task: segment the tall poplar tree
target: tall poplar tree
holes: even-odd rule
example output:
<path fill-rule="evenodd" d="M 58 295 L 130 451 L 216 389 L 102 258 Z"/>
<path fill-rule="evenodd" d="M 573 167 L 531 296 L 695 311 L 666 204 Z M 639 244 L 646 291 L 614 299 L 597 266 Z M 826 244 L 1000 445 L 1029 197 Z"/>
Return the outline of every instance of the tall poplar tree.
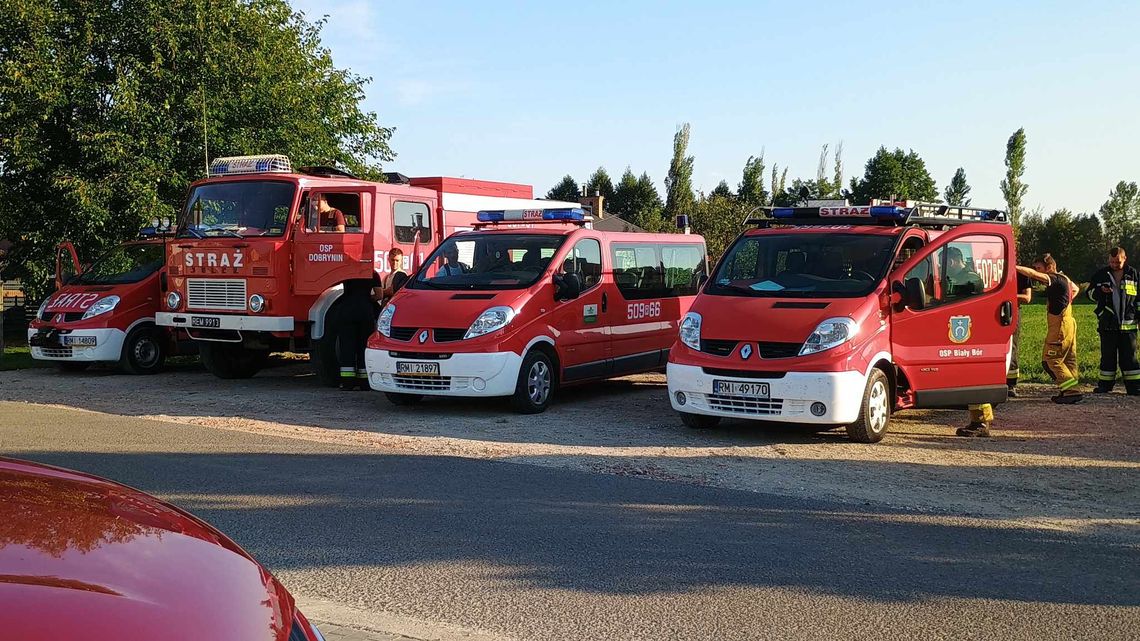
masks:
<path fill-rule="evenodd" d="M 1019 225 L 1021 215 L 1023 211 L 1023 199 L 1028 189 L 1028 185 L 1023 182 L 1026 154 L 1026 137 L 1024 128 L 1019 128 L 1007 141 L 1005 164 L 1007 169 L 1006 176 L 1001 182 L 1000 186 L 1012 224 L 1016 230 Z"/>
<path fill-rule="evenodd" d="M 673 219 L 678 215 L 692 213 L 696 202 L 692 185 L 692 178 L 694 163 L 694 157 L 686 155 L 690 137 L 690 127 L 689 123 L 684 123 L 677 131 L 674 138 L 673 155 L 665 181 L 666 191 L 665 214 L 666 218 Z"/>

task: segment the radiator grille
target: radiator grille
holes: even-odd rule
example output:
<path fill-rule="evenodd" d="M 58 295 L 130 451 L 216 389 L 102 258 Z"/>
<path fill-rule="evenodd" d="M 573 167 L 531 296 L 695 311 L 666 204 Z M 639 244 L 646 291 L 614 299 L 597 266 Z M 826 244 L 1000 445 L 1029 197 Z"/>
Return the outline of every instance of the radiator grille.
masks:
<path fill-rule="evenodd" d="M 41 356 L 45 358 L 71 358 L 73 355 L 73 349 L 69 345 L 64 347 L 38 348 L 33 348 L 34 350 L 38 350 Z"/>
<path fill-rule="evenodd" d="M 783 399 L 768 399 L 764 400 L 746 397 L 709 394 L 706 399 L 708 406 L 712 409 L 744 415 L 777 415 L 781 414 Z"/>
<path fill-rule="evenodd" d="M 450 342 L 460 340 L 462 340 L 466 334 L 467 330 L 466 328 L 435 328 L 432 330 L 434 339 L 437 342 Z"/>
<path fill-rule="evenodd" d="M 415 334 L 418 328 L 410 327 L 405 327 L 393 326 L 390 332 L 390 336 L 393 340 L 404 341 L 409 341 Z"/>
<path fill-rule="evenodd" d="M 451 389 L 451 377 L 447 376 L 403 376 L 397 375 L 393 377 L 396 385 L 401 389 L 410 390 L 439 390 L 446 391 Z"/>
<path fill-rule="evenodd" d="M 246 283 L 244 279 L 187 279 L 187 309 L 202 309 L 246 311 Z"/>

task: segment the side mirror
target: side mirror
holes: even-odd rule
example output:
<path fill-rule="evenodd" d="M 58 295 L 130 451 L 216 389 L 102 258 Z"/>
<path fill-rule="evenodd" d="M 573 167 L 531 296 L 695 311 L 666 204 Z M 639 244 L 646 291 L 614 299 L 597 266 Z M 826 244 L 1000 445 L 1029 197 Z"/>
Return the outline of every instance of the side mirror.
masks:
<path fill-rule="evenodd" d="M 924 282 L 919 278 L 910 278 L 905 281 L 905 294 L 903 297 L 903 303 L 912 309 L 917 310 L 925 309 L 927 296 Z"/>
<path fill-rule="evenodd" d="M 555 299 L 561 301 L 572 300 L 577 298 L 581 295 L 582 287 L 581 277 L 576 273 L 571 272 L 569 273 L 554 274 L 553 279 L 555 287 Z"/>

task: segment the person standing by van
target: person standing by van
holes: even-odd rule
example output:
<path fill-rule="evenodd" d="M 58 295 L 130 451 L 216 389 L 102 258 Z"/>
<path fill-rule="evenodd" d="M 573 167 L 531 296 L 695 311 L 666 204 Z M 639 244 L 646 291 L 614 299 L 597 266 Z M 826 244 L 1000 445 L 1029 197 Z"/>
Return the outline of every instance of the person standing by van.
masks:
<path fill-rule="evenodd" d="M 1045 284 L 1048 329 L 1043 350 L 1043 365 L 1058 385 L 1059 393 L 1050 399 L 1057 404 L 1072 404 L 1082 401 L 1083 397 L 1078 388 L 1079 384 L 1076 351 L 1076 323 L 1071 311 L 1072 301 L 1078 288 L 1062 273 L 1058 270 L 1056 262 L 1050 254 L 1046 253 L 1034 263 L 1034 267 L 1017 266 L 1017 271 L 1028 278 Z"/>
<path fill-rule="evenodd" d="M 1015 329 L 1012 337 L 1011 346 L 1010 362 L 1007 372 L 1007 385 L 1009 397 L 1015 398 L 1018 396 L 1017 389 L 1017 384 L 1019 380 L 1019 345 L 1021 318 L 1020 308 Z M 1032 281 L 1018 272 L 1017 277 L 1017 304 L 1019 308 L 1023 305 L 1031 303 L 1032 297 Z"/>
<path fill-rule="evenodd" d="M 382 309 L 396 292 L 400 290 L 408 280 L 408 276 L 403 267 L 403 253 L 401 249 L 393 247 L 388 255 L 390 270 L 384 277 L 381 284 L 374 296 L 376 300 L 380 301 Z"/>
<path fill-rule="evenodd" d="M 1127 256 L 1123 247 L 1116 247 L 1109 251 L 1108 265 L 1096 272 L 1091 279 L 1087 294 L 1090 299 L 1096 303 L 1095 313 L 1098 319 L 1098 330 L 1101 346 L 1100 370 L 1096 393 L 1106 393 L 1111 391 L 1115 385 L 1117 367 L 1119 366 L 1127 395 L 1140 395 L 1140 365 L 1137 361 L 1137 319 L 1140 300 L 1137 295 L 1140 273 L 1133 267 L 1126 264 Z"/>
<path fill-rule="evenodd" d="M 340 390 L 368 390 L 366 363 L 364 359 L 367 340 L 375 326 L 375 314 L 372 299 L 376 278 L 372 279 L 353 279 L 345 282 L 343 293 L 335 308 L 331 321 L 336 328 L 337 343 L 336 348 L 340 379 Z"/>

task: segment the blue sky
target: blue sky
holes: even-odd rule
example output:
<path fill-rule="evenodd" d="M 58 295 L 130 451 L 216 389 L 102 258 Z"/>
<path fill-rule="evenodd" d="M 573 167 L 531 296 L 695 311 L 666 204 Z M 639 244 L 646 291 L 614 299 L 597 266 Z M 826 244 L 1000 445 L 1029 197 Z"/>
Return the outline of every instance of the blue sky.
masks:
<path fill-rule="evenodd" d="M 616 179 L 627 165 L 661 184 L 670 160 L 673 133 L 681 122 L 691 122 L 696 188 L 708 190 L 724 177 L 735 188 L 747 156 L 765 151 L 767 162 L 790 167 L 789 176 L 814 177 L 821 144 L 843 142 L 847 177 L 858 172 L 879 146 L 913 148 L 924 158 L 941 191 L 959 166 L 966 169 L 975 205 L 999 206 L 1005 141 L 1020 126 L 1028 135 L 1027 205 L 1095 212 L 1118 180 L 1140 181 L 1140 2 L 777 2 L 585 2 L 567 3 L 385 2 L 362 0 L 293 0 L 312 19 L 329 16 L 323 35 L 337 65 L 372 78 L 365 105 L 396 131 L 391 144 L 398 157 L 388 168 L 410 175 L 449 175 L 531 183 L 541 195 L 567 172 L 582 181 L 600 164 Z"/>

